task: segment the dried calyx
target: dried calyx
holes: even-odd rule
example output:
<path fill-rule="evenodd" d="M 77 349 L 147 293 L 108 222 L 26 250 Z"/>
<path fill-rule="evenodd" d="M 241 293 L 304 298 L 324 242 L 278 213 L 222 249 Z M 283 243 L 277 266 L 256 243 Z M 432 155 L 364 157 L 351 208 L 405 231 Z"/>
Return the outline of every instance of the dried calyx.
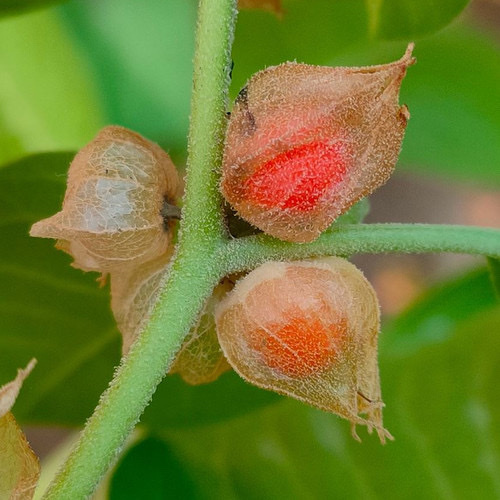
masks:
<path fill-rule="evenodd" d="M 57 247 L 74 256 L 73 266 L 88 271 L 97 271 L 110 276 L 111 286 L 111 307 L 123 338 L 122 351 L 125 356 L 150 316 L 162 285 L 168 273 L 168 264 L 173 253 L 172 230 L 175 220 L 180 219 L 180 210 L 175 203 L 179 195 L 180 182 L 175 167 L 168 156 L 160 147 L 137 134 L 121 127 L 111 126 L 102 130 L 95 139 L 78 153 L 70 166 L 67 189 L 62 211 L 35 224 L 31 230 L 30 235 L 58 239 Z M 216 338 L 213 308 L 232 285 L 228 280 L 217 287 L 185 341 L 171 371 L 179 373 L 188 383 L 197 384 L 212 381 L 229 368 Z"/>
<path fill-rule="evenodd" d="M 402 59 L 391 64 L 360 68 L 330 68 L 288 63 L 255 74 L 237 99 L 228 126 L 223 162 L 221 189 L 227 201 L 243 219 L 271 235 L 293 242 L 310 242 L 355 203 L 385 182 L 395 166 L 409 114 L 398 102 L 399 88 L 408 66 L 413 63 L 411 44 Z M 391 437 L 382 422 L 382 407 L 377 360 L 377 338 L 379 330 L 379 307 L 375 293 L 360 271 L 343 259 L 333 257 L 293 263 L 269 262 L 259 267 L 235 284 L 228 280 L 220 282 L 181 347 L 171 370 L 192 384 L 209 383 L 231 367 L 252 384 L 293 397 L 348 419 L 354 428 L 359 424 L 376 430 L 382 442 Z M 172 227 L 181 214 L 176 205 L 180 184 L 175 167 L 168 156 L 156 145 L 137 134 L 120 127 L 107 127 L 75 157 L 68 176 L 68 187 L 61 212 L 32 226 L 31 235 L 58 239 L 57 246 L 74 256 L 74 267 L 111 275 L 112 309 L 123 337 L 123 352 L 125 356 L 150 317 L 168 273 L 168 263 L 173 252 Z M 239 235 L 250 230 L 236 219 L 232 229 Z"/>
<path fill-rule="evenodd" d="M 220 346 L 217 335 L 214 316 L 214 309 L 232 288 L 235 284 L 232 280 L 225 278 L 214 290 L 204 307 L 195 324 L 191 329 L 182 346 L 169 373 L 179 373 L 183 380 L 193 385 L 198 385 L 214 381 L 222 374 L 231 368 L 224 355 Z"/>
<path fill-rule="evenodd" d="M 0 386 L 0 499 L 25 499 L 32 498 L 40 475 L 40 465 L 37 457 L 29 445 L 24 434 L 10 411 L 17 398 L 23 383 L 36 364 L 36 360 L 32 359 L 24 369 L 19 369 L 16 378 L 7 384 Z"/>
<path fill-rule="evenodd" d="M 360 424 L 376 430 L 382 442 L 391 437 L 383 427 L 382 408 L 377 359 L 377 338 L 379 330 L 379 306 L 374 291 L 362 274 L 355 266 L 340 258 L 332 257 L 313 261 L 286 263 L 282 262 L 269 262 L 254 270 L 241 280 L 216 309 L 216 322 L 219 341 L 230 364 L 246 380 L 258 386 L 290 396 L 348 419 L 353 424 L 353 434 L 356 438 L 355 425 Z"/>
<path fill-rule="evenodd" d="M 398 104 L 400 85 L 409 65 L 414 63 L 411 44 L 402 58 L 390 64 L 360 68 L 310 66 L 305 64 L 287 63 L 261 71 L 251 78 L 236 100 L 227 131 L 223 163 L 221 189 L 224 196 L 241 217 L 269 234 L 288 241 L 305 242 L 313 240 L 349 207 L 387 181 L 395 166 L 409 115 L 407 108 Z"/>
<path fill-rule="evenodd" d="M 167 154 L 158 146 L 136 133 L 121 127 L 109 126 L 100 131 L 96 138 L 76 155 L 69 169 L 67 191 L 64 199 L 62 211 L 33 225 L 30 234 L 37 237 L 54 238 L 58 240 L 57 247 L 74 256 L 73 266 L 88 271 L 99 271 L 103 273 L 120 272 L 126 267 L 131 267 L 152 260 L 166 252 L 172 236 L 171 219 L 166 222 L 162 213 L 165 203 L 174 204 L 179 194 L 179 178 L 175 167 Z"/>
<path fill-rule="evenodd" d="M 150 316 L 168 272 L 167 264 L 171 256 L 167 253 L 156 260 L 142 264 L 131 270 L 116 277 L 112 276 L 111 283 L 112 309 L 123 338 L 122 352 L 126 356 L 132 344 L 136 340 Z M 233 286 L 233 282 L 225 278 L 214 290 L 184 341 L 169 372 L 177 373 L 187 382 L 193 385 L 198 385 L 214 381 L 223 373 L 230 369 L 220 347 L 217 337 L 213 312 L 216 305 Z"/>

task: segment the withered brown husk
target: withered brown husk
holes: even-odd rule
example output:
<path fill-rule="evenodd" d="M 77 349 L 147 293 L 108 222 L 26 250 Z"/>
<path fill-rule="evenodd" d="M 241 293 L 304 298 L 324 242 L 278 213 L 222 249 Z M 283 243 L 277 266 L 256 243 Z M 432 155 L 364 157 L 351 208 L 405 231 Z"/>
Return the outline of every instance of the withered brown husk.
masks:
<path fill-rule="evenodd" d="M 377 66 L 359 67 L 326 67 L 292 63 L 286 63 L 260 71 L 251 78 L 236 100 L 227 130 L 222 173 L 221 190 L 226 199 L 241 217 L 268 234 L 287 241 L 306 242 L 314 240 L 337 218 L 361 198 L 367 195 L 387 181 L 396 164 L 409 115 L 407 108 L 399 104 L 399 89 L 408 67 L 416 61 L 412 56 L 413 44 L 410 44 L 404 56 L 396 62 Z"/>
<path fill-rule="evenodd" d="M 33 225 L 30 232 L 31 236 L 58 239 L 57 247 L 72 255 L 74 259 L 73 266 L 88 271 L 99 271 L 104 274 L 114 271 L 121 272 L 125 267 L 138 265 L 165 253 L 170 242 L 172 235 L 161 214 L 165 201 L 174 202 L 179 194 L 179 178 L 175 167 L 168 156 L 160 147 L 136 133 L 121 127 L 109 126 L 100 131 L 96 138 L 78 153 L 71 164 L 68 174 L 67 187 L 62 210 L 58 213 Z"/>

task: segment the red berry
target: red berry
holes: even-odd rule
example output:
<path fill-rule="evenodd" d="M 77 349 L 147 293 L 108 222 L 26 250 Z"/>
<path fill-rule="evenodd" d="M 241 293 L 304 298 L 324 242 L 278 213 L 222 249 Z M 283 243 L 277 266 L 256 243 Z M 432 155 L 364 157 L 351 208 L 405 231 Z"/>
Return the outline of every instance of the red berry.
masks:
<path fill-rule="evenodd" d="M 335 185 L 342 181 L 346 172 L 346 163 L 343 153 L 345 148 L 340 142 L 330 143 L 326 141 L 317 141 L 301 145 L 281 153 L 261 165 L 245 183 L 247 191 L 247 199 L 265 207 L 271 208 L 294 209 L 301 211 L 308 211 L 314 208 L 321 197 Z"/>
<path fill-rule="evenodd" d="M 221 190 L 226 200 L 240 217 L 268 234 L 283 240 L 300 243 L 313 241 L 339 217 L 358 201 L 386 182 L 395 167 L 409 115 L 407 108 L 399 104 L 399 89 L 407 69 L 414 61 L 411 43 L 401 59 L 389 64 L 358 68 L 313 66 L 304 64 L 286 63 L 266 69 L 253 75 L 236 99 L 227 129 L 222 169 Z"/>

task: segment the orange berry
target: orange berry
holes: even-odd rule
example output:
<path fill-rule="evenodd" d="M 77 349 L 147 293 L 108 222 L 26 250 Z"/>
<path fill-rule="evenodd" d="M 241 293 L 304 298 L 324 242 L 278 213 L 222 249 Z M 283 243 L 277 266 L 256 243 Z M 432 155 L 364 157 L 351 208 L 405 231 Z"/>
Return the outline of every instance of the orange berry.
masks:
<path fill-rule="evenodd" d="M 268 262 L 258 267 L 236 283 L 235 288 L 214 308 L 218 339 L 225 356 L 234 370 L 250 383 L 297 399 L 327 411 L 333 412 L 347 419 L 354 425 L 360 424 L 376 429 L 382 441 L 391 435 L 382 427 L 382 404 L 377 361 L 377 337 L 379 329 L 379 305 L 373 289 L 360 271 L 346 260 L 334 256 L 305 262 Z"/>
<path fill-rule="evenodd" d="M 293 317 L 285 325 L 271 325 L 264 329 L 257 329 L 249 334 L 251 344 L 261 355 L 264 362 L 270 367 L 290 377 L 303 377 L 318 373 L 330 367 L 334 361 L 341 342 L 346 333 L 347 327 L 345 320 L 337 323 L 326 325 L 318 318 Z"/>

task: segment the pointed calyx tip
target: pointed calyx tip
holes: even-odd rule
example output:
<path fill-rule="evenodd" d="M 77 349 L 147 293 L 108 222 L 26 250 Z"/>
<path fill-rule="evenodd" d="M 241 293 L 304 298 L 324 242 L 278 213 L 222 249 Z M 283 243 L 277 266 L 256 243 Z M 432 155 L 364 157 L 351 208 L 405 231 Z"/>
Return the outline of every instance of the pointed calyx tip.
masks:
<path fill-rule="evenodd" d="M 412 54 L 415 46 L 415 42 L 410 42 L 407 47 L 405 52 L 400 61 L 406 65 L 404 66 L 410 66 L 416 63 L 416 59 Z"/>

